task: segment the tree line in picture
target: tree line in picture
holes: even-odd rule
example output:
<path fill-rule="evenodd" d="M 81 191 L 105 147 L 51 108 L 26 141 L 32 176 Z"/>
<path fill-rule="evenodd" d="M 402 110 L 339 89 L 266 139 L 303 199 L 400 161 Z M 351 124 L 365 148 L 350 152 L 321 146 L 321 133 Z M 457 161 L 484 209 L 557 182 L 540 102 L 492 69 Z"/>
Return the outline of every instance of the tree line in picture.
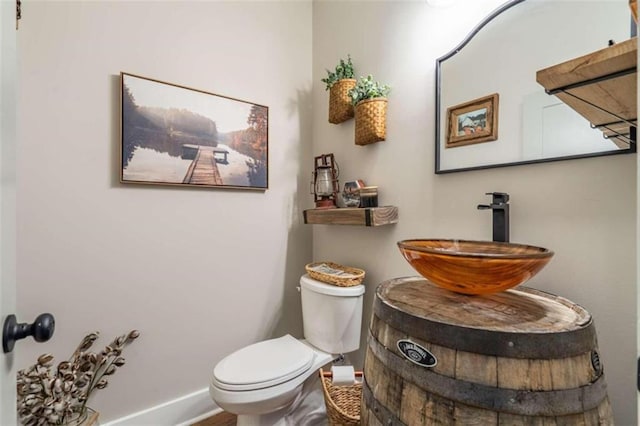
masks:
<path fill-rule="evenodd" d="M 182 144 L 189 144 L 211 146 L 218 146 L 218 134 L 215 122 L 207 118 L 184 109 L 142 107 L 137 105 L 131 92 L 127 86 L 123 85 L 122 115 L 123 149 L 122 164 L 125 168 L 131 159 L 136 147 L 145 147 L 177 157 L 182 156 Z"/>
<path fill-rule="evenodd" d="M 231 132 L 227 136 L 227 143 L 229 147 L 241 153 L 251 157 L 252 161 L 247 161 L 249 179 L 252 186 L 266 187 L 266 175 L 268 132 L 268 108 L 261 106 L 253 105 L 246 123 L 250 126 L 247 129 Z"/>

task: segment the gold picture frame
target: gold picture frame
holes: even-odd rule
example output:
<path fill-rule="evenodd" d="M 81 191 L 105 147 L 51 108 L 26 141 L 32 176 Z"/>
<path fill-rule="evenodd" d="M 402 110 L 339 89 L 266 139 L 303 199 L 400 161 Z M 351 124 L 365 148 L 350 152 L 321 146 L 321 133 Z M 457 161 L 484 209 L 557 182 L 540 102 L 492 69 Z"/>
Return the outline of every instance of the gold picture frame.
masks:
<path fill-rule="evenodd" d="M 498 139 L 498 118 L 499 96 L 498 92 L 490 95 L 448 108 L 447 111 L 447 127 L 446 148 L 450 148 L 485 142 L 494 141 Z"/>

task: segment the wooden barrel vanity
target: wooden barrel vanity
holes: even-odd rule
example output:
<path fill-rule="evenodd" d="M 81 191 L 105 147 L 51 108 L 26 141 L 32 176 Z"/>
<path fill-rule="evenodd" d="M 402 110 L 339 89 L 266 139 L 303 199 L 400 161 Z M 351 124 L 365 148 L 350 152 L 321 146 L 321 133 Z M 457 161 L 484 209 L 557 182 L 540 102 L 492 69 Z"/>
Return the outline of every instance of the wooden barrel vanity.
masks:
<path fill-rule="evenodd" d="M 420 276 L 388 280 L 379 285 L 375 296 L 364 368 L 362 425 L 530 425 L 612 425 L 613 421 L 601 362 L 598 353 L 596 331 L 591 315 L 583 308 L 561 297 L 525 287 L 484 296 L 471 296 L 450 292 L 436 287 Z"/>

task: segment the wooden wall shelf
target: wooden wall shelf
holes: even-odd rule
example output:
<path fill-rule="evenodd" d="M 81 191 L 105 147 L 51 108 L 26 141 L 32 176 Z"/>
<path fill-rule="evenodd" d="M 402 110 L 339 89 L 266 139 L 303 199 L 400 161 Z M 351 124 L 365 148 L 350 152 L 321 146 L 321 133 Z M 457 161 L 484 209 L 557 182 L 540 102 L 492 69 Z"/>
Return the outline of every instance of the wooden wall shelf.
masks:
<path fill-rule="evenodd" d="M 398 223 L 398 208 L 394 206 L 382 206 L 384 207 L 362 208 L 346 208 L 324 209 L 314 209 L 304 210 L 304 224 L 310 224 L 348 225 L 369 226 L 380 226 Z"/>
<path fill-rule="evenodd" d="M 543 86 L 548 94 L 555 95 L 589 121 L 593 127 L 602 130 L 605 136 L 624 148 L 628 148 L 631 141 L 631 127 L 637 128 L 637 38 L 635 37 L 584 56 L 573 59 L 538 71 L 536 77 L 537 82 Z"/>

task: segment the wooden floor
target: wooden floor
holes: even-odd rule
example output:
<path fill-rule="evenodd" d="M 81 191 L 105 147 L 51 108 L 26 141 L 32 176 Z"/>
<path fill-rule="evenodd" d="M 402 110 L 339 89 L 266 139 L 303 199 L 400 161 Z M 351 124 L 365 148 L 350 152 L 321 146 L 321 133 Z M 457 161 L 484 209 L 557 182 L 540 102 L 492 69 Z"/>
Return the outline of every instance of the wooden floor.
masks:
<path fill-rule="evenodd" d="M 217 415 L 208 418 L 193 424 L 192 426 L 236 426 L 236 415 L 224 412 Z"/>

